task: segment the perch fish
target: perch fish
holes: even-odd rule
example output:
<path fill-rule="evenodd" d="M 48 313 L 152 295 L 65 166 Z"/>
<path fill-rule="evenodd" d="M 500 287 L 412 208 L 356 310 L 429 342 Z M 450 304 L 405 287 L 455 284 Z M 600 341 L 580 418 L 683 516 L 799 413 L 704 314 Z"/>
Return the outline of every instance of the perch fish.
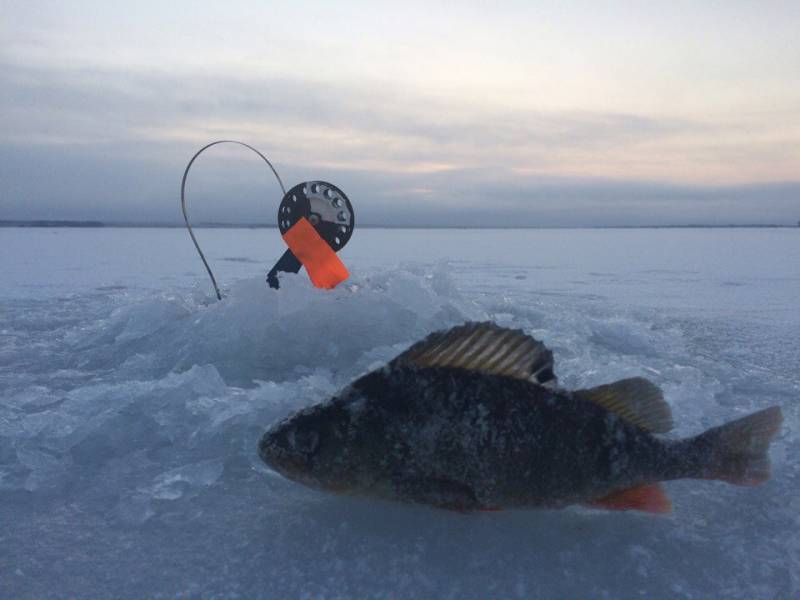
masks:
<path fill-rule="evenodd" d="M 783 420 L 779 407 L 771 407 L 689 438 L 677 440 L 660 437 L 672 428 L 671 412 L 658 387 L 644 378 L 630 378 L 593 388 L 569 391 L 559 388 L 553 369 L 553 354 L 543 344 L 520 331 L 502 328 L 492 323 L 469 323 L 430 335 L 381 368 L 362 376 L 328 401 L 306 409 L 277 424 L 262 437 L 259 446 L 260 457 L 275 470 L 292 480 L 321 490 L 409 502 L 460 511 L 553 508 L 577 504 L 620 510 L 631 509 L 657 513 L 669 512 L 671 504 L 659 482 L 684 478 L 721 480 L 735 485 L 757 485 L 770 477 L 768 446 Z"/>

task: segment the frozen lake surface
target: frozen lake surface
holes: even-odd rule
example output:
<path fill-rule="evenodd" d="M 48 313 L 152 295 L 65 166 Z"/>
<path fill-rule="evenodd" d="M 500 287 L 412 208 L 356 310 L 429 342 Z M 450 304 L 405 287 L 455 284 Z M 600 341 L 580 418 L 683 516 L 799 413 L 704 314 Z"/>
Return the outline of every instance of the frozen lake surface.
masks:
<path fill-rule="evenodd" d="M 800 598 L 800 229 L 534 230 L 358 230 L 341 255 L 353 276 L 332 293 L 314 290 L 305 275 L 282 276 L 283 288 L 275 293 L 263 278 L 285 248 L 276 230 L 199 230 L 199 237 L 227 296 L 219 303 L 183 229 L 0 229 L 0 592 L 4 598 Z M 675 509 L 666 517 L 581 509 L 464 514 L 321 494 L 282 479 L 260 462 L 255 447 L 263 431 L 293 410 L 324 400 L 355 377 L 383 363 L 429 332 L 476 318 L 523 329 L 552 347 L 561 384 L 583 388 L 639 374 L 661 385 L 673 410 L 677 436 L 690 435 L 770 405 L 782 406 L 785 423 L 772 447 L 773 479 L 762 487 L 740 488 L 718 482 L 680 481 L 665 484 Z"/>

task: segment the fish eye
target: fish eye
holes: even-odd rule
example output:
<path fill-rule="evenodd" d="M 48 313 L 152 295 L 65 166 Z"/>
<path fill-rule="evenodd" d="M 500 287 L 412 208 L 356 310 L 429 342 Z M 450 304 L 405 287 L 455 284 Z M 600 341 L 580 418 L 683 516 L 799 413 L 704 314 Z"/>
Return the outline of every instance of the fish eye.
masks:
<path fill-rule="evenodd" d="M 294 447 L 301 452 L 308 454 L 313 454 L 317 449 L 319 445 L 319 437 L 316 431 L 308 431 L 306 432 L 296 432 L 294 436 Z"/>

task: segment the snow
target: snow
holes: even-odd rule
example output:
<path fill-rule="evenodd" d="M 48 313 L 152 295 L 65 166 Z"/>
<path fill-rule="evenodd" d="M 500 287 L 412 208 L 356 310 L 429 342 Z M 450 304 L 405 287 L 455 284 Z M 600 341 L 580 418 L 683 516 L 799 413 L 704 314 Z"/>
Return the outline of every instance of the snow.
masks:
<path fill-rule="evenodd" d="M 219 303 L 184 231 L 135 229 L 0 230 L 0 575 L 0 597 L 449 598 L 792 598 L 800 596 L 800 477 L 797 404 L 800 397 L 800 233 L 796 230 L 358 230 L 341 255 L 353 277 L 331 293 L 313 290 L 304 274 L 282 277 L 281 291 L 268 289 L 263 277 L 284 249 L 274 230 L 199 230 L 199 237 L 227 296 Z M 579 509 L 461 515 L 432 509 L 328 495 L 288 482 L 261 464 L 255 447 L 263 431 L 289 413 L 329 397 L 360 374 L 377 367 L 431 331 L 472 319 L 489 319 L 530 332 L 553 349 L 561 386 L 584 387 L 638 374 L 660 385 L 673 408 L 677 436 L 685 436 L 774 404 L 782 406 L 786 422 L 772 448 L 773 480 L 757 488 L 739 488 L 716 482 L 684 481 L 666 483 L 675 511 L 667 517 Z"/>

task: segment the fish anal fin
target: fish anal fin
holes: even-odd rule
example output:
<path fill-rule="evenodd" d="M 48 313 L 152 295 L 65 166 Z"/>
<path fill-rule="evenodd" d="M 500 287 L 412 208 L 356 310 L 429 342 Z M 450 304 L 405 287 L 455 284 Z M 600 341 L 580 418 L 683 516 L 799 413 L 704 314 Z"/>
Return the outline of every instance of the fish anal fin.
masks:
<path fill-rule="evenodd" d="M 615 492 L 604 497 L 587 502 L 586 506 L 611 510 L 635 510 L 657 514 L 666 514 L 671 512 L 672 505 L 670 500 L 662 486 L 658 484 L 649 484 L 635 487 Z"/>
<path fill-rule="evenodd" d="M 555 386 L 557 381 L 553 371 L 553 354 L 545 345 L 520 330 L 507 329 L 490 322 L 471 322 L 443 331 L 434 332 L 395 358 L 392 363 L 409 364 L 424 367 L 452 367 L 521 379 L 529 380 L 540 385 Z"/>
<path fill-rule="evenodd" d="M 651 432 L 658 433 L 664 433 L 670 431 L 673 426 L 671 411 L 669 406 L 664 399 L 661 390 L 654 384 L 645 378 L 635 377 L 588 389 L 575 391 L 573 395 L 578 398 L 592 402 L 613 412 L 629 423 Z"/>

